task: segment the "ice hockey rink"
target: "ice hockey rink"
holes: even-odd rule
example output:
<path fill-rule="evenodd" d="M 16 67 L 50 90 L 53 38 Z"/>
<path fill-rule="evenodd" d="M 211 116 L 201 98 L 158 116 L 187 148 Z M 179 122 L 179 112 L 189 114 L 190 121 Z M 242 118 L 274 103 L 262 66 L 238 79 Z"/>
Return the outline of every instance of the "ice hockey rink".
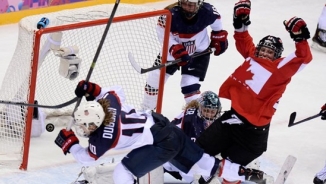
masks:
<path fill-rule="evenodd" d="M 268 149 L 259 159 L 260 163 L 260 169 L 276 178 L 279 170 L 286 157 L 290 154 L 297 157 L 297 161 L 286 183 L 291 184 L 311 184 L 315 174 L 325 165 L 326 155 L 326 122 L 317 118 L 296 126 L 288 128 L 289 115 L 293 112 L 297 111 L 297 121 L 318 113 L 321 107 L 326 101 L 326 53 L 312 49 L 313 61 L 293 78 L 282 98 L 271 124 Z M 31 139 L 28 171 L 22 171 L 18 169 L 0 169 L 0 184 L 70 184 L 77 178 L 82 166 L 76 163 L 71 155 L 64 155 L 61 150 L 54 144 L 54 140 L 61 127 L 57 127 L 52 133 L 46 132 L 39 137 Z M 283 56 L 290 54 L 294 51 L 294 43 L 285 29 L 282 22 L 294 16 L 302 17 L 307 23 L 312 37 L 313 35 L 322 9 L 326 2 L 322 0 L 309 1 L 305 0 L 278 0 L 270 1 L 252 0 L 251 24 L 249 30 L 256 44 L 263 37 L 270 34 L 280 37 L 283 41 L 284 50 Z M 236 1 L 224 0 L 217 1 L 207 0 L 216 7 L 222 16 L 224 27 L 229 33 L 229 49 L 220 56 L 212 56 L 210 64 L 205 81 L 202 85 L 201 91 L 210 90 L 217 92 L 222 83 L 243 60 L 234 45 L 232 19 L 233 6 Z M 2 81 L 17 44 L 18 38 L 18 24 L 0 26 L 0 54 L 1 58 L 0 83 Z M 171 119 L 179 113 L 184 103 L 180 90 L 180 72 L 177 73 L 166 82 L 162 113 Z M 114 159 L 118 161 L 123 156 L 117 151 L 106 155 L 99 163 Z M 173 2 L 170 0 L 144 5 L 160 9 Z M 221 98 L 223 110 L 229 109 L 231 103 L 227 100 Z M 178 182 L 169 176 L 165 176 L 165 183 Z M 81 140 L 82 144 L 86 145 L 86 140 Z"/>

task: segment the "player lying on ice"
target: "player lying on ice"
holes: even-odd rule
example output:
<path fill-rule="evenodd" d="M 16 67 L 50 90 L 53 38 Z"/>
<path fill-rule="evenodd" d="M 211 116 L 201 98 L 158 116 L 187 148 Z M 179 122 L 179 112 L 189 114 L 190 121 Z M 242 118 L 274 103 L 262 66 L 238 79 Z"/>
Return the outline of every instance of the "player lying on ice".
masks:
<path fill-rule="evenodd" d="M 77 86 L 75 92 L 78 97 L 82 97 L 86 95 L 87 102 L 79 106 L 74 113 L 75 123 L 75 131 L 77 135 L 88 138 L 89 145 L 85 148 L 80 145 L 75 133 L 71 130 L 62 129 L 56 138 L 55 143 L 62 149 L 64 154 L 71 153 L 78 162 L 84 165 L 90 165 L 110 149 L 121 150 L 125 149 L 129 150 L 132 149 L 115 168 L 113 174 L 114 183 L 119 184 L 133 184 L 135 177 L 141 178 L 145 174 L 167 162 L 171 163 L 182 172 L 190 174 L 191 173 L 206 176 L 211 176 L 220 175 L 231 180 L 245 180 L 248 176 L 257 173 L 252 170 L 226 160 L 220 160 L 207 154 L 199 147 L 179 128 L 173 124 L 161 114 L 153 113 L 139 113 L 132 107 L 125 104 L 125 97 L 121 87 L 102 88 L 98 85 L 90 82 L 80 81 Z M 257 174 L 262 174 L 258 170 Z"/>

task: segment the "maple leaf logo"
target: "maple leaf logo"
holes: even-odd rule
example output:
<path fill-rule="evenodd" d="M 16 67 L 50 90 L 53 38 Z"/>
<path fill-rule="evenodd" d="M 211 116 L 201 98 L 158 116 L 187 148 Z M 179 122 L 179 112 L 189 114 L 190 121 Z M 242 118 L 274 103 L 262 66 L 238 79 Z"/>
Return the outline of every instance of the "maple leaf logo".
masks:
<path fill-rule="evenodd" d="M 244 84 L 245 84 L 246 79 L 247 80 L 253 80 L 252 78 L 254 74 L 249 69 L 250 65 L 251 66 L 249 61 L 245 61 L 242 65 L 237 68 L 233 74 L 233 77 L 240 82 Z"/>

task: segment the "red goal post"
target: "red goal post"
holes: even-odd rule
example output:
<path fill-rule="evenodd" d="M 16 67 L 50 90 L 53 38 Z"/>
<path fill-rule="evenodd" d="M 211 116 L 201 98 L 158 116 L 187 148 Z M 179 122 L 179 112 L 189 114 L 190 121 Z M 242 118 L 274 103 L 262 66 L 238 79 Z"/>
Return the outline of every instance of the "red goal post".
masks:
<path fill-rule="evenodd" d="M 113 6 L 113 4 L 95 6 L 68 10 L 45 14 L 26 17 L 19 22 L 19 36 L 16 49 L 1 86 L 0 99 L 8 101 L 32 103 L 36 100 L 43 105 L 57 105 L 68 101 L 74 98 L 74 90 L 79 80 L 85 79 L 88 72 Z M 155 10 L 145 6 L 124 4 L 120 4 L 98 58 L 90 80 L 104 86 L 121 85 L 126 93 L 126 104 L 134 105 L 136 109 L 140 109 L 140 105 L 142 101 L 147 74 L 141 75 L 134 70 L 128 60 L 128 52 L 132 52 L 139 65 L 146 68 L 152 66 L 159 52 L 163 53 L 162 63 L 165 63 L 168 50 L 168 42 L 171 19 L 171 13 L 167 10 Z M 14 166 L 26 171 L 28 162 L 33 113 L 33 107 L 18 106 L 5 104 L 0 104 L 0 166 Z M 63 66 L 62 57 L 57 49 L 52 49 L 53 44 L 60 47 L 61 51 L 66 49 L 74 52 L 76 57 L 81 59 L 79 70 L 79 74 L 76 79 L 72 80 L 65 78 L 59 68 Z M 53 123 L 57 126 L 56 122 L 63 122 L 62 116 L 70 118 L 75 105 L 75 104 L 59 109 L 43 109 L 48 117 L 46 122 Z M 166 16 L 166 26 L 163 45 L 159 42 L 156 32 L 156 27 L 159 16 Z M 161 112 L 164 86 L 165 67 L 161 71 L 157 108 L 157 112 Z M 35 27 L 42 17 L 49 17 L 50 23 L 47 28 L 39 30 Z M 49 146 L 55 146 L 53 140 L 49 140 Z"/>

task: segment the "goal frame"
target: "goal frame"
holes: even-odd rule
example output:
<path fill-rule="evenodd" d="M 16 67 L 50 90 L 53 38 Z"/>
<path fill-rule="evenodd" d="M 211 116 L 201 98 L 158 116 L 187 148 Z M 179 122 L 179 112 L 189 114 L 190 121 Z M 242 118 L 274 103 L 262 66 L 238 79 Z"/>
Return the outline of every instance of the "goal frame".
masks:
<path fill-rule="evenodd" d="M 59 31 L 63 31 L 94 26 L 99 25 L 103 25 L 108 22 L 109 18 L 77 23 L 72 23 L 72 24 L 46 28 L 34 31 L 34 43 L 31 64 L 31 72 L 29 84 L 28 103 L 34 103 L 35 93 L 36 95 L 36 86 L 38 67 L 39 54 L 42 35 Z M 164 38 L 162 49 L 162 63 L 165 64 L 167 59 L 168 47 L 170 31 L 172 16 L 169 10 L 157 10 L 154 11 L 114 17 L 112 23 L 114 23 L 137 19 L 162 15 L 166 15 L 166 22 L 165 27 Z M 31 135 L 31 131 L 34 107 L 27 107 L 27 111 L 24 141 L 22 147 L 23 152 L 22 161 L 19 168 L 21 170 L 27 170 Z M 160 69 L 160 73 L 158 95 L 157 103 L 156 112 L 160 113 L 162 109 L 162 105 L 164 88 L 164 84 L 166 69 L 165 67 Z"/>

